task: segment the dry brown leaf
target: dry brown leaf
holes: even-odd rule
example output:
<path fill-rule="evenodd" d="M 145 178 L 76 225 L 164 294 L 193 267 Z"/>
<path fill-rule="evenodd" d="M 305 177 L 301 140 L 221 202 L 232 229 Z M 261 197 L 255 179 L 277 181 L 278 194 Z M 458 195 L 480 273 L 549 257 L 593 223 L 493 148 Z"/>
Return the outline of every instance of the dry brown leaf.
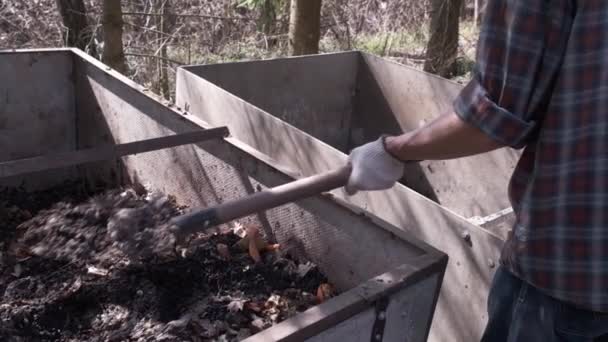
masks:
<path fill-rule="evenodd" d="M 246 251 L 249 247 L 249 242 L 252 238 L 256 240 L 256 245 L 259 250 L 263 250 L 268 244 L 262 237 L 260 233 L 260 227 L 256 225 L 250 224 L 242 229 L 244 233 L 241 240 L 236 244 L 241 248 Z"/>
<path fill-rule="evenodd" d="M 253 260 L 257 263 L 261 262 L 261 258 L 259 250 L 255 242 L 255 239 L 250 239 L 249 244 L 249 254 Z"/>
<path fill-rule="evenodd" d="M 264 251 L 271 252 L 276 251 L 280 249 L 280 244 L 267 244 L 267 245 L 264 249 Z"/>
<path fill-rule="evenodd" d="M 333 286 L 327 283 L 323 283 L 318 287 L 317 292 L 317 302 L 322 303 L 330 298 L 334 295 L 334 291 Z"/>
<path fill-rule="evenodd" d="M 265 251 L 268 245 L 268 243 L 260 236 L 258 227 L 254 225 L 250 225 L 246 227 L 246 236 L 240 240 L 237 244 L 241 249 L 248 251 L 249 254 L 256 263 L 261 261 L 260 251 Z"/>
<path fill-rule="evenodd" d="M 261 236 L 257 235 L 254 238 L 256 246 L 257 246 L 258 250 L 262 250 L 262 251 L 266 250 L 268 244 Z M 251 237 L 247 235 L 243 238 L 237 242 L 237 246 L 243 250 L 246 251 L 248 250 Z"/>

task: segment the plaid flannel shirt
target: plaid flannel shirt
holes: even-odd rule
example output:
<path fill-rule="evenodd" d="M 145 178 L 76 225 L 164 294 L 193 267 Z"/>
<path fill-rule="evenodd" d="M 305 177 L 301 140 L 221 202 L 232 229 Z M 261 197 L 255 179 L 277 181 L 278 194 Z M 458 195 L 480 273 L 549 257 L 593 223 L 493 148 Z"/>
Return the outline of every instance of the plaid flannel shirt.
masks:
<path fill-rule="evenodd" d="M 524 150 L 509 184 L 509 194 L 517 219 L 501 254 L 501 263 L 516 275 L 550 296 L 588 310 L 608 312 L 608 4 L 608 0 L 489 0 L 481 30 L 473 79 L 455 99 L 454 110 L 464 120 L 479 128 L 501 144 Z"/>

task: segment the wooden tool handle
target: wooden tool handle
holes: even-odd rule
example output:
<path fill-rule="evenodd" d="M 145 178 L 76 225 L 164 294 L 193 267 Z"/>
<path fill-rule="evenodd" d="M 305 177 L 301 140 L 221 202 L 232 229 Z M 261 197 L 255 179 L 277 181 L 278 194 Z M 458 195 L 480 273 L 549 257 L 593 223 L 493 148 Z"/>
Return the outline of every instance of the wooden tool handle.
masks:
<path fill-rule="evenodd" d="M 182 237 L 242 217 L 279 206 L 290 202 L 309 197 L 341 187 L 347 183 L 351 170 L 350 166 L 346 166 L 339 169 L 301 179 L 272 188 L 257 192 L 240 199 L 220 204 L 214 207 L 194 212 L 177 217 L 172 220 L 174 233 Z"/>

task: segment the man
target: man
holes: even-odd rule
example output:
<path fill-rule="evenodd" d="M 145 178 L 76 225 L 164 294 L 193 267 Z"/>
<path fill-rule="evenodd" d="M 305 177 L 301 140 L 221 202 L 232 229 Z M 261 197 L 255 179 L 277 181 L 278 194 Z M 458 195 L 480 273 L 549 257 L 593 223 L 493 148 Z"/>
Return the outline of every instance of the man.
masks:
<path fill-rule="evenodd" d="M 391 188 L 403 173 L 403 162 L 457 158 L 505 147 L 524 149 L 509 185 L 509 194 L 517 219 L 501 255 L 501 264 L 494 278 L 488 300 L 489 319 L 482 341 L 599 341 L 608 334 L 608 135 L 608 0 L 489 0 L 479 39 L 476 65 L 473 77 L 454 102 L 453 112 L 445 114 L 426 126 L 399 136 L 384 137 L 353 150 L 349 158 L 354 169 L 346 189 L 350 193 Z"/>

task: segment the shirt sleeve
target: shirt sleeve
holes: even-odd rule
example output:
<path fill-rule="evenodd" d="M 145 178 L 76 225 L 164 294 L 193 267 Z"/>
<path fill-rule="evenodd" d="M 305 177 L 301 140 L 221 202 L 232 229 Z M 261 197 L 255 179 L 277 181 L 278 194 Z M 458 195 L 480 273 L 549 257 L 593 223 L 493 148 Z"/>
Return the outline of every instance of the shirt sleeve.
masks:
<path fill-rule="evenodd" d="M 503 145 L 518 148 L 523 147 L 532 140 L 544 115 L 567 48 L 573 16 L 570 0 L 488 0 L 483 23 L 481 27 L 477 50 L 477 57 L 472 79 L 464 88 L 454 102 L 454 109 L 457 115 L 467 122 L 478 128 Z"/>

